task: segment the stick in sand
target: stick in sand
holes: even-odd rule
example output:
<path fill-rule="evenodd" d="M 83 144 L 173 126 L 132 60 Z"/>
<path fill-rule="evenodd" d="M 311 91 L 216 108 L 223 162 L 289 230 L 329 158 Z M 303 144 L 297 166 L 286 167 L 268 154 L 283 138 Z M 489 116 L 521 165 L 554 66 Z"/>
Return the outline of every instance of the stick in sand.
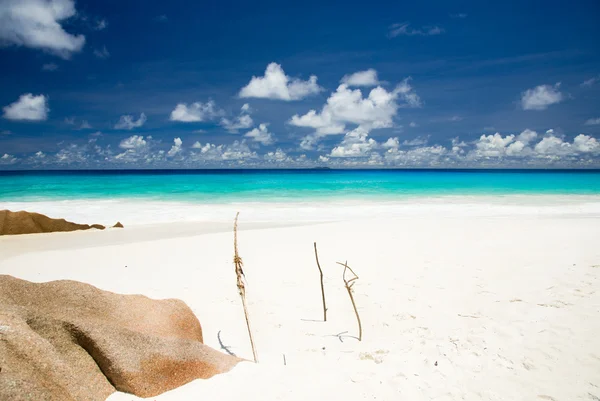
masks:
<path fill-rule="evenodd" d="M 362 342 L 362 327 L 360 318 L 355 301 L 353 296 L 352 287 L 355 281 L 359 278 L 353 270 L 348 266 L 347 261 L 344 263 L 337 262 L 337 264 L 344 266 L 343 276 L 343 280 L 348 293 L 351 300 L 354 311 L 357 319 L 359 331 L 359 335 L 358 340 Z M 345 275 L 347 270 L 348 270 L 355 276 L 347 280 Z"/>
<path fill-rule="evenodd" d="M 317 246 L 316 242 L 314 242 L 314 246 L 316 262 L 320 273 L 320 282 L 322 294 L 323 314 L 323 318 L 325 323 L 327 320 L 327 310 L 325 296 L 324 292 L 323 273 L 322 269 L 321 269 L 318 257 L 317 250 Z"/>
<path fill-rule="evenodd" d="M 243 264 L 242 260 L 238 253 L 237 236 L 237 227 L 239 212 L 238 212 L 235 219 L 234 226 L 234 260 L 235 270 L 237 278 L 237 285 L 242 301 L 246 322 L 251 345 L 253 354 L 254 362 L 258 362 L 257 355 L 250 325 L 249 315 L 248 313 L 246 297 L 244 280 L 245 276 L 242 268 Z"/>

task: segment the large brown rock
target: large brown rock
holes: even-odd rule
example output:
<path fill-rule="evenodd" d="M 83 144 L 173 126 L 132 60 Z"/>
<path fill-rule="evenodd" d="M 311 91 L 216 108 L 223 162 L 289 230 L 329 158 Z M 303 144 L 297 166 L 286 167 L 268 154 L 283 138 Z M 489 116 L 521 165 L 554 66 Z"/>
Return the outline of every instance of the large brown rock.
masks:
<path fill-rule="evenodd" d="M 34 283 L 0 274 L 0 400 L 52 400 L 69 401 L 84 400 L 101 401 L 116 390 L 144 397 L 151 397 L 172 389 L 198 378 L 208 378 L 231 369 L 241 360 L 219 352 L 203 344 L 202 331 L 199 321 L 187 305 L 179 300 L 153 300 L 141 295 L 122 295 L 100 290 L 90 285 L 72 281 L 56 281 L 45 283 Z"/>
<path fill-rule="evenodd" d="M 85 224 L 78 224 L 66 221 L 65 219 L 53 219 L 42 214 L 23 211 L 14 212 L 7 210 L 0 210 L 0 235 L 9 235 L 39 233 L 60 232 L 67 232 L 79 230 L 86 230 L 92 228 L 104 230 L 105 227 L 98 224 L 91 225 Z"/>

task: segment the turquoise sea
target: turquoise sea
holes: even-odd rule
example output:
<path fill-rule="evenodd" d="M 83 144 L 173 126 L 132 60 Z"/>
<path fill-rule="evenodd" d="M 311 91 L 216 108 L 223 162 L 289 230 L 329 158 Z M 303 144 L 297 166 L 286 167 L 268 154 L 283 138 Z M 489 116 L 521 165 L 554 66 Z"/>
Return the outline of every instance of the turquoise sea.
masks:
<path fill-rule="evenodd" d="M 371 199 L 402 200 L 414 197 L 433 197 L 449 195 L 587 195 L 600 194 L 600 171 L 495 170 L 278 170 L 128 170 L 124 171 L 80 171 L 0 172 L 0 202 L 26 201 L 130 199 L 160 201 L 178 201 L 200 203 L 245 202 L 279 202 L 318 199 Z"/>

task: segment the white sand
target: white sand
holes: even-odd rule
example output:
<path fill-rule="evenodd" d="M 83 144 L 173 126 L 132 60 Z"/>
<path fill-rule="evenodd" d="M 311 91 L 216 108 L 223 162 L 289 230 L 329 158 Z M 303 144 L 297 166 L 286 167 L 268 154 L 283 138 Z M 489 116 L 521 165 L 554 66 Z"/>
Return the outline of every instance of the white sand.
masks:
<path fill-rule="evenodd" d="M 199 380 L 152 399 L 157 401 L 201 400 L 598 400 L 600 389 L 600 214 L 520 213 L 475 217 L 463 212 L 436 213 L 435 217 L 407 215 L 285 227 L 258 226 L 241 216 L 240 253 L 245 263 L 250 309 L 260 364 L 242 363 L 231 372 L 205 381 Z M 232 263 L 232 235 L 227 224 L 189 224 L 130 229 L 0 238 L 0 272 L 33 281 L 69 279 L 90 283 L 103 289 L 123 293 L 140 293 L 156 298 L 181 298 L 193 309 L 202 323 L 206 344 L 220 350 L 218 335 L 230 351 L 241 357 L 252 358 Z M 342 268 L 334 262 L 347 260 L 360 276 L 355 286 L 355 296 L 363 322 L 363 342 L 356 341 L 357 323 L 341 279 Z M 323 324 L 318 271 L 314 260 L 313 241 L 317 241 L 324 271 L 329 321 Z M 115 393 L 109 401 L 136 400 L 132 395 Z"/>

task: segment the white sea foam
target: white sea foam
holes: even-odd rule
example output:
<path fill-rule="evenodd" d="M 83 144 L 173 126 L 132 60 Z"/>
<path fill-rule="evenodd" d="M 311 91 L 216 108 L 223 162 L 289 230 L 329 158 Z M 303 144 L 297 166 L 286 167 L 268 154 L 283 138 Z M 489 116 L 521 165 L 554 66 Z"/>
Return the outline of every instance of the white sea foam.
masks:
<path fill-rule="evenodd" d="M 0 202 L 0 209 L 23 210 L 42 213 L 52 217 L 61 217 L 71 221 L 111 225 L 120 220 L 125 226 L 174 222 L 197 221 L 231 221 L 237 211 L 241 212 L 245 221 L 310 222 L 340 221 L 346 219 L 425 215 L 456 217 L 465 216 L 542 215 L 576 215 L 600 217 L 600 196 L 584 196 L 572 195 L 566 196 L 544 195 L 512 195 L 495 197 L 487 196 L 449 196 L 425 198 L 412 198 L 408 200 L 351 200 L 272 202 L 202 203 L 129 199 L 99 200 L 72 200 L 16 202 Z"/>

